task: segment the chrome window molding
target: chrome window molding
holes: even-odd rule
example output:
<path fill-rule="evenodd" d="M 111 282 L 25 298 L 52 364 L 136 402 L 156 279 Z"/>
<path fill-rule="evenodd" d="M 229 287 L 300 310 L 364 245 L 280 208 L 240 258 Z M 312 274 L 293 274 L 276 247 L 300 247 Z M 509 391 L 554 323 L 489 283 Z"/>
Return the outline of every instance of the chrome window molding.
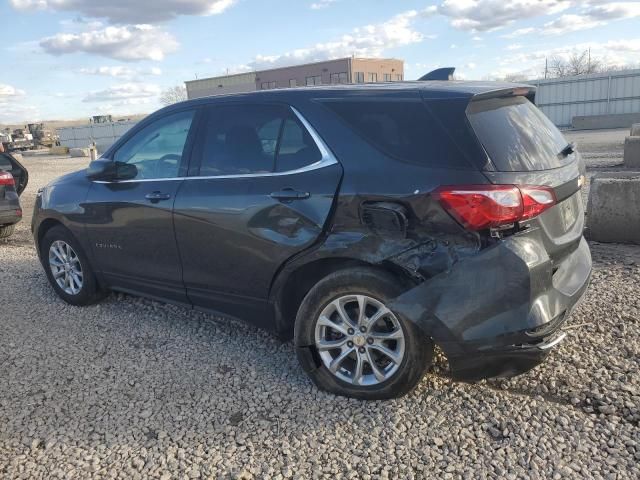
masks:
<path fill-rule="evenodd" d="M 114 181 L 93 180 L 94 183 L 107 184 L 129 183 L 152 182 L 167 181 L 190 180 L 224 179 L 239 178 L 255 178 L 294 175 L 322 168 L 339 163 L 326 144 L 307 120 L 302 115 L 298 110 L 291 106 L 289 107 L 310 135 L 321 154 L 321 159 L 314 163 L 297 169 L 280 172 L 271 172 L 247 174 L 238 174 L 207 176 L 191 176 L 160 178 L 138 179 Z"/>

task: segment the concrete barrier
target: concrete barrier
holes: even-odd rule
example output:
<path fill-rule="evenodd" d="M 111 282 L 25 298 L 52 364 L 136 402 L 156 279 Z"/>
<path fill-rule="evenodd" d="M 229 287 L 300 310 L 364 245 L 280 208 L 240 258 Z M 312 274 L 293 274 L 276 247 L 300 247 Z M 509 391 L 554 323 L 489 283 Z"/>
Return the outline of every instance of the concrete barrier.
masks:
<path fill-rule="evenodd" d="M 89 149 L 87 148 L 73 148 L 69 149 L 69 154 L 73 157 L 88 157 L 89 155 Z"/>
<path fill-rule="evenodd" d="M 609 114 L 585 116 L 574 116 L 571 123 L 573 128 L 578 130 L 601 129 L 629 128 L 632 124 L 640 122 L 640 113 L 629 113 L 625 114 Z"/>
<path fill-rule="evenodd" d="M 65 155 L 69 153 L 69 149 L 68 147 L 58 146 L 54 146 L 50 148 L 49 153 L 49 154 L 54 155 Z"/>
<path fill-rule="evenodd" d="M 640 123 L 636 123 L 631 126 L 630 136 L 640 136 Z"/>
<path fill-rule="evenodd" d="M 640 170 L 640 136 L 633 136 L 629 137 L 626 137 L 624 147 L 624 166 L 627 168 L 632 168 Z"/>
<path fill-rule="evenodd" d="M 597 174 L 591 180 L 587 211 L 587 236 L 592 240 L 603 242 L 640 244 L 640 172 L 615 172 Z"/>

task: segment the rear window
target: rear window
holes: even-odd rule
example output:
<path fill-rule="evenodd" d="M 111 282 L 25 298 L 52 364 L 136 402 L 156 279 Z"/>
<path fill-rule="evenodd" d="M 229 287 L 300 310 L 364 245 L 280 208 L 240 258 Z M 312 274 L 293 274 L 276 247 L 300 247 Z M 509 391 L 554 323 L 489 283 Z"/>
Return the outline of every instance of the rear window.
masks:
<path fill-rule="evenodd" d="M 568 142 L 551 121 L 525 97 L 513 97 L 482 100 L 471 103 L 466 111 L 472 127 L 497 170 L 502 171 L 535 171 L 557 168 L 572 162 L 573 156 L 563 157 L 558 155 L 566 146 Z"/>
<path fill-rule="evenodd" d="M 422 101 L 374 100 L 347 101 L 329 101 L 324 103 L 370 144 L 387 155 L 402 161 L 438 168 L 470 169 L 471 167 L 450 136 L 432 116 Z"/>

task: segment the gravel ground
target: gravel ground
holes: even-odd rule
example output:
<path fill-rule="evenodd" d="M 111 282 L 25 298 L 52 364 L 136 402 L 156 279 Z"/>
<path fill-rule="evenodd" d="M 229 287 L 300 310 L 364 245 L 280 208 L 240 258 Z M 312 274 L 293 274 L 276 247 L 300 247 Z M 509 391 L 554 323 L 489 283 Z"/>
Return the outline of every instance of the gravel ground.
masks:
<path fill-rule="evenodd" d="M 514 379 L 485 381 L 472 385 L 452 382 L 445 374 L 446 364 L 441 358 L 414 393 L 395 401 L 367 403 L 333 396 L 317 390 L 298 367 L 291 343 L 282 343 L 268 334 L 241 323 L 125 295 L 111 294 L 104 303 L 86 308 L 70 307 L 58 299 L 47 283 L 32 246 L 28 222 L 21 223 L 16 235 L 0 246 L 0 478 L 336 478 L 580 478 L 611 479 L 640 478 L 640 298 L 640 247 L 592 244 L 595 268 L 591 290 L 569 321 L 570 337 L 538 369 Z M 32 178 L 22 202 L 29 219 L 36 189 L 54 177 L 83 166 L 84 159 L 24 158 Z"/>

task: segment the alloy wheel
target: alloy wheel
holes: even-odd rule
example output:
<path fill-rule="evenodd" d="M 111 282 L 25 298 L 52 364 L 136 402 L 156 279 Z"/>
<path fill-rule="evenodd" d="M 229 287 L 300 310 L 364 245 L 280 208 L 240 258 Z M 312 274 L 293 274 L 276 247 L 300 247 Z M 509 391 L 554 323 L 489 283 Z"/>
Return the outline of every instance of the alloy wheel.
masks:
<path fill-rule="evenodd" d="M 79 258 L 77 254 L 70 245 L 63 241 L 59 240 L 52 243 L 49 250 L 49 263 L 52 275 L 58 286 L 68 295 L 76 295 L 81 291 L 83 284 L 83 277 L 82 266 Z"/>
<path fill-rule="evenodd" d="M 315 331 L 315 345 L 325 366 L 330 372 L 341 380 L 357 386 L 370 386 L 379 384 L 391 378 L 398 370 L 404 357 L 405 347 L 405 339 L 403 330 L 396 316 L 381 301 L 366 295 L 345 295 L 331 301 L 322 311 L 316 322 Z"/>

